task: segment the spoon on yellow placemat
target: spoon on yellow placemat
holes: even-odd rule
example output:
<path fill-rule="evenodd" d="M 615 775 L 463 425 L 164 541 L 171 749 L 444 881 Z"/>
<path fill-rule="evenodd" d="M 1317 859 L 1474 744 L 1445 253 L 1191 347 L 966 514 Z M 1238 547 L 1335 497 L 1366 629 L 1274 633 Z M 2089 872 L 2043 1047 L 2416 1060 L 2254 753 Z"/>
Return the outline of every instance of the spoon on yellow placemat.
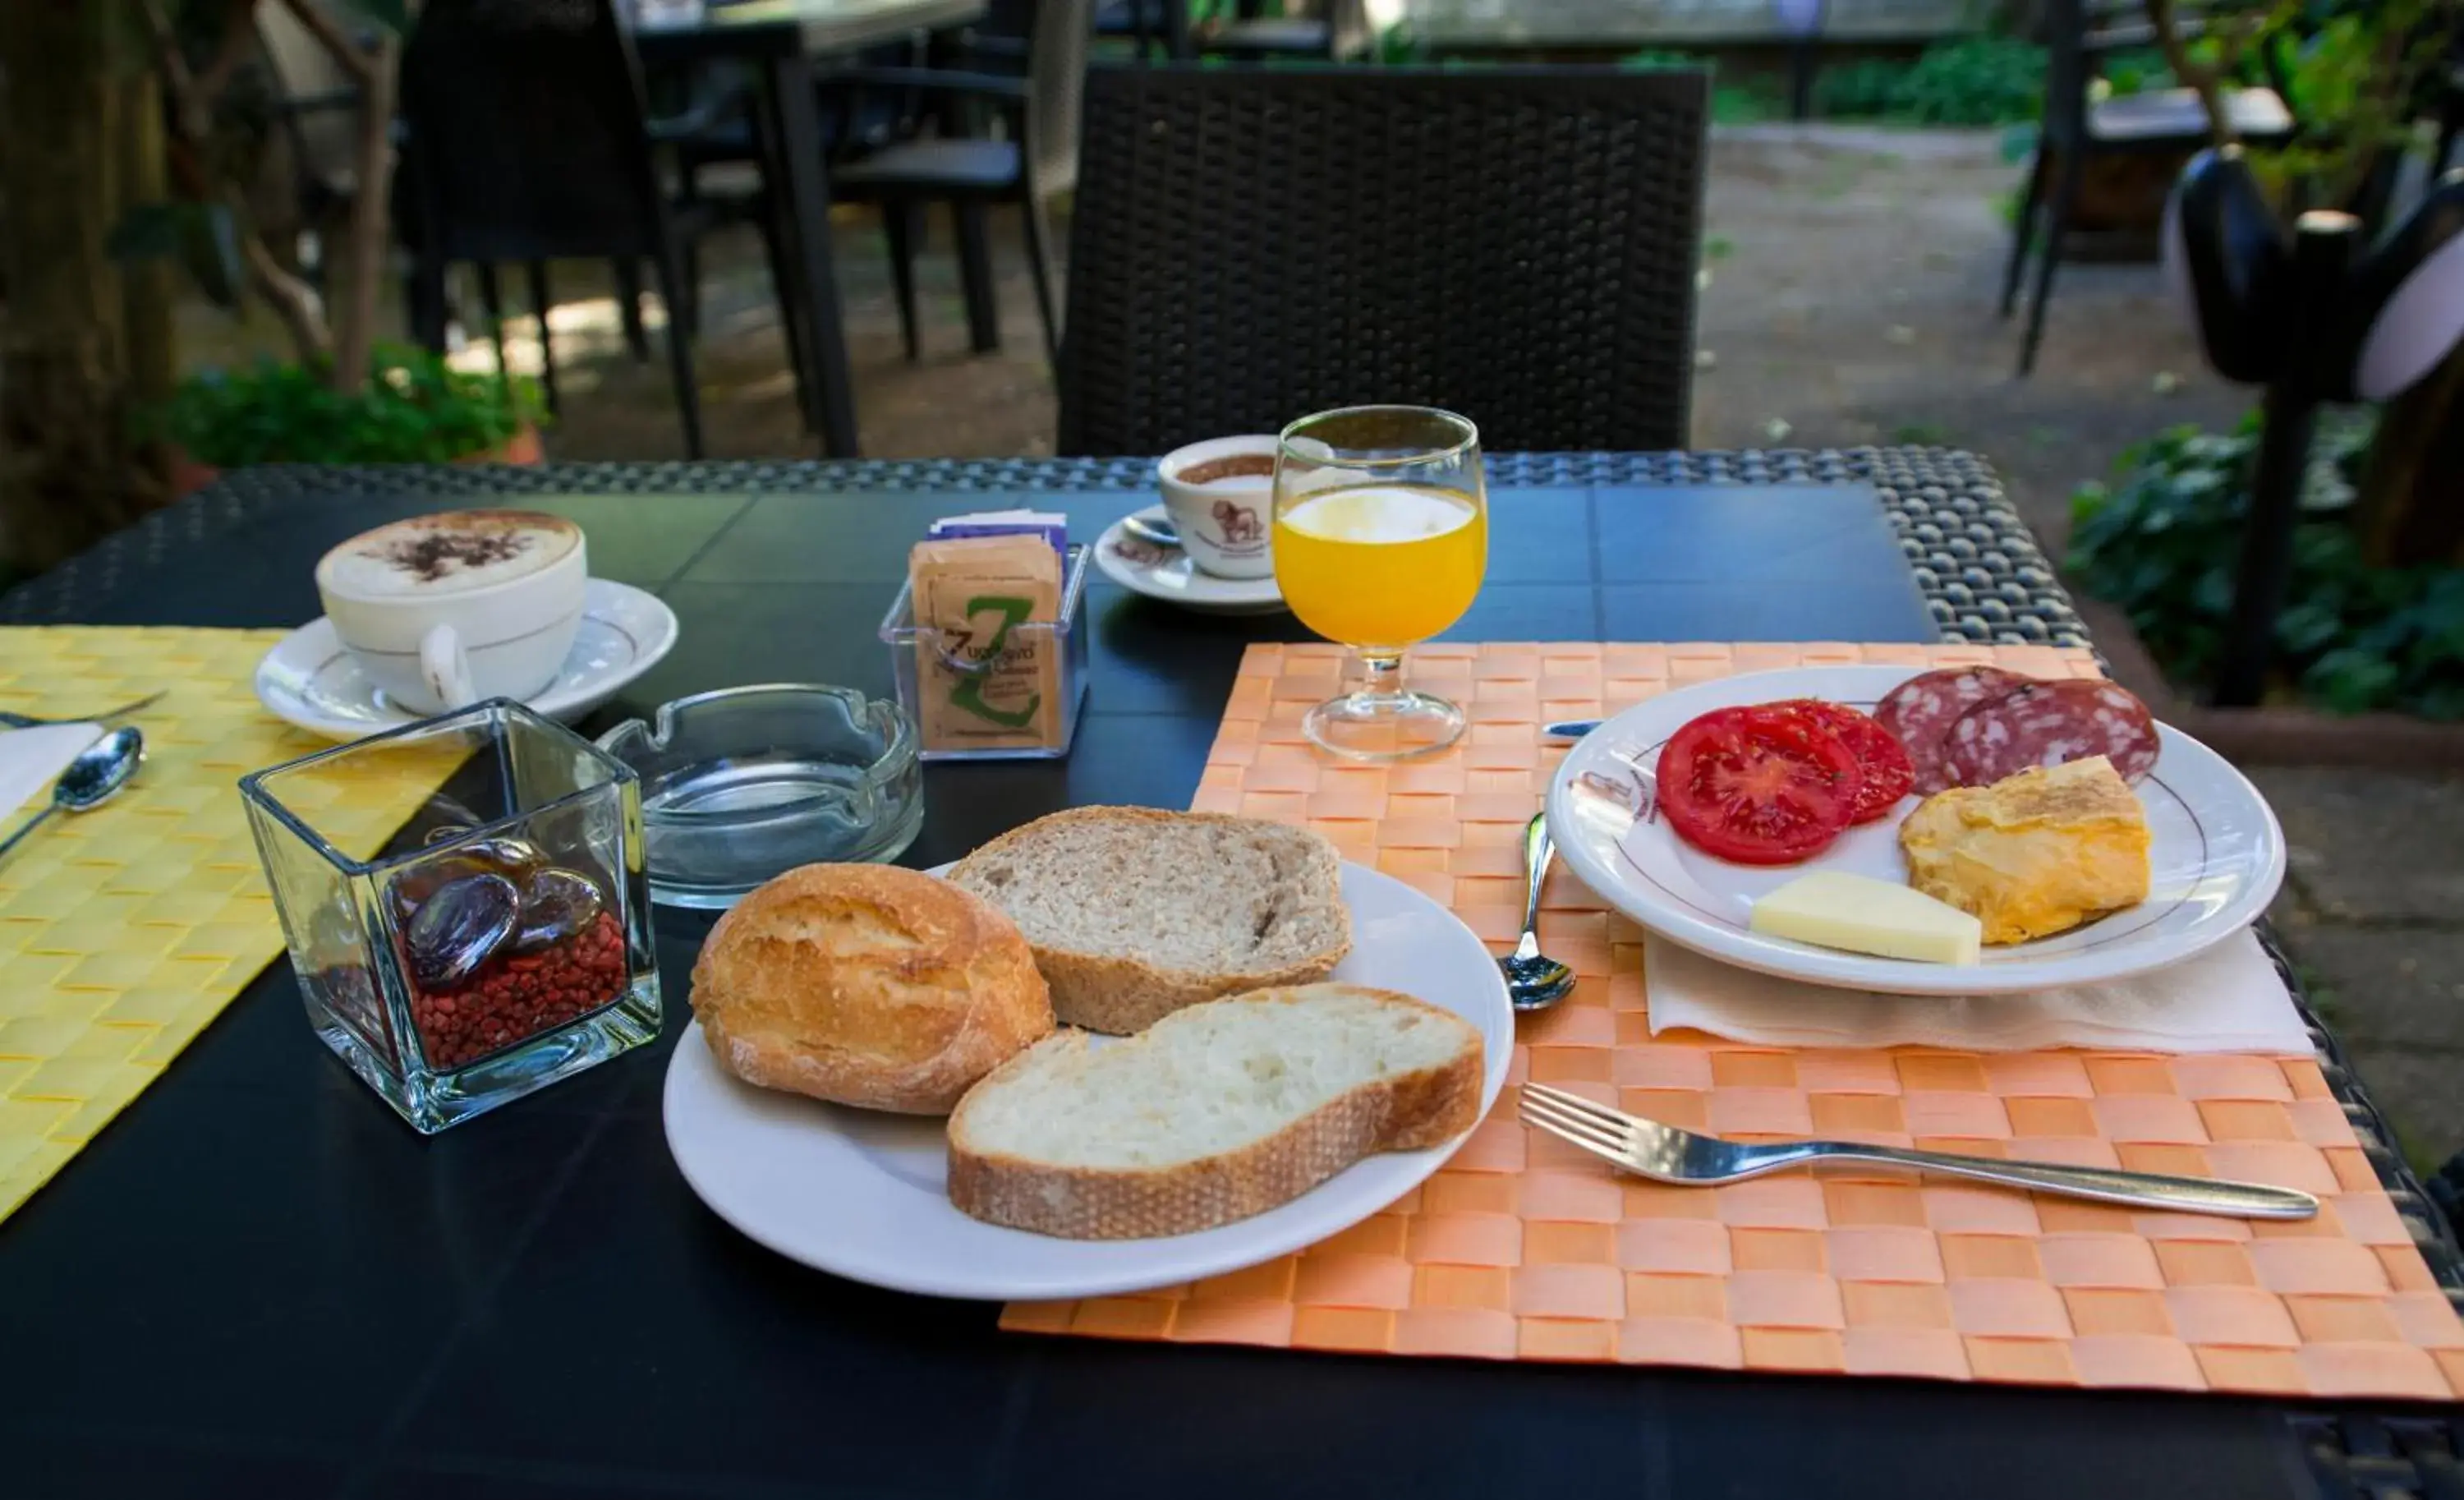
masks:
<path fill-rule="evenodd" d="M 55 811 L 85 812 L 117 795 L 132 778 L 143 758 L 143 735 L 136 729 L 128 726 L 106 735 L 73 759 L 54 785 L 52 802 L 0 843 L 0 855 L 4 855 Z"/>

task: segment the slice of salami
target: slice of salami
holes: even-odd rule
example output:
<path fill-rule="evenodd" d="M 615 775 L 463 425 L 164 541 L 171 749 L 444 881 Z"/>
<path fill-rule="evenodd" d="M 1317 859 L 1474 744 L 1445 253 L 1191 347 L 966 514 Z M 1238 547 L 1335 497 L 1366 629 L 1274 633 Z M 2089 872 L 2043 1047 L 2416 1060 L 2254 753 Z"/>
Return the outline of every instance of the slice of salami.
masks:
<path fill-rule="evenodd" d="M 1944 746 L 1945 761 L 1957 785 L 1987 785 L 2032 767 L 2049 767 L 2102 754 L 2124 779 L 2135 783 L 2154 767 L 2161 742 L 2146 706 L 2125 689 L 2102 680 L 2073 679 L 2031 682 L 2003 696 L 1972 708 L 1952 725 Z"/>
<path fill-rule="evenodd" d="M 2029 683 L 2032 679 L 1995 667 L 1978 666 L 1932 671 L 1908 679 L 1886 695 L 1875 708 L 1873 717 L 1899 741 L 1908 756 L 1914 775 L 1913 791 L 1926 797 L 1957 783 L 1944 760 L 1945 741 L 1953 724 L 1969 711 Z"/>

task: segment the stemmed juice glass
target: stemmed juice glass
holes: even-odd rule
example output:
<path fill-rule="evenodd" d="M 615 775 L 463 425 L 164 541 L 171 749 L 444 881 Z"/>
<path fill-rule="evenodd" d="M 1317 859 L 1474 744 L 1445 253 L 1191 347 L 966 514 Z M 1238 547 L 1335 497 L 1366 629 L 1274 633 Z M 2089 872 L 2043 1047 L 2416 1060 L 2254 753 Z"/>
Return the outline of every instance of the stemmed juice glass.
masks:
<path fill-rule="evenodd" d="M 1281 433 L 1274 482 L 1273 552 L 1277 584 L 1286 603 L 1310 630 L 1351 649 L 1362 664 L 1366 679 L 1353 692 L 1315 706 L 1303 720 L 1309 740 L 1337 755 L 1367 761 L 1398 760 L 1441 750 L 1460 738 L 1466 720 L 1460 705 L 1404 686 L 1401 668 L 1407 648 L 1444 631 L 1465 613 L 1479 592 L 1486 563 L 1486 504 L 1477 429 L 1465 418 L 1427 407 L 1381 406 L 1345 408 L 1301 418 Z"/>

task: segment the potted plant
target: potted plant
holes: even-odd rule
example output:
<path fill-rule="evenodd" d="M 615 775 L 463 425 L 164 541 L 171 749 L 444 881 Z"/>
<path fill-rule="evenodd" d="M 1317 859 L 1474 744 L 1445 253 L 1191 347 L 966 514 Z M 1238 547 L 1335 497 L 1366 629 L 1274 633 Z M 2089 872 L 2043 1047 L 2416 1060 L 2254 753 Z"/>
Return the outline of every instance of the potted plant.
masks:
<path fill-rule="evenodd" d="M 455 370 L 437 356 L 416 347 L 380 344 L 363 385 L 344 389 L 311 366 L 269 360 L 245 368 L 204 372 L 186 379 L 153 420 L 156 433 L 175 453 L 173 484 L 183 495 L 210 481 L 224 470 L 262 463 L 501 462 L 533 465 L 542 458 L 537 431 L 543 408 L 536 384 L 526 379 Z"/>

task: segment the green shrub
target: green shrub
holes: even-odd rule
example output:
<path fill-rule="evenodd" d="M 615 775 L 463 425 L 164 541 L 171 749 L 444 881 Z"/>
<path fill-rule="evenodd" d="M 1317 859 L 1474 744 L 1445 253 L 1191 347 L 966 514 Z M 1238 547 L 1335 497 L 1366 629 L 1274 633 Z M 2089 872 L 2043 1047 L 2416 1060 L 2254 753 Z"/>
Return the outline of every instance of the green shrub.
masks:
<path fill-rule="evenodd" d="M 186 379 L 151 426 L 199 463 L 226 469 L 259 463 L 445 462 L 498 448 L 543 415 L 535 382 L 456 371 L 438 357 L 415 347 L 383 346 L 373 356 L 371 378 L 363 390 L 333 390 L 320 372 L 299 364 L 265 361 L 245 369 L 208 371 Z"/>
<path fill-rule="evenodd" d="M 1815 80 L 1816 110 L 1827 117 L 1885 119 L 1920 124 L 1978 125 L 2013 123 L 2035 120 L 2039 112 L 2047 59 L 2042 47 L 2007 37 L 1974 36 L 1934 43 L 1914 62 L 1866 58 L 1826 67 Z"/>
<path fill-rule="evenodd" d="M 2288 602 L 2275 629 L 2278 670 L 2300 695 L 2337 714 L 2394 709 L 2442 720 L 2464 719 L 2464 567 L 2378 568 L 2364 562 L 2348 522 L 2358 471 L 2372 430 L 2367 421 L 2322 428 L 2304 486 Z M 2214 666 L 2234 590 L 2257 443 L 2255 416 L 2228 434 L 2178 427 L 2123 454 L 2115 485 L 2088 484 L 2075 496 L 2069 569 L 2087 592 L 2121 607 L 2156 658 L 2180 680 L 2203 682 Z"/>
<path fill-rule="evenodd" d="M 1894 114 L 1897 90 L 1911 67 L 1908 63 L 1878 58 L 1860 58 L 1824 66 L 1815 76 L 1814 95 L 1815 112 L 1826 118 L 1885 118 Z"/>

